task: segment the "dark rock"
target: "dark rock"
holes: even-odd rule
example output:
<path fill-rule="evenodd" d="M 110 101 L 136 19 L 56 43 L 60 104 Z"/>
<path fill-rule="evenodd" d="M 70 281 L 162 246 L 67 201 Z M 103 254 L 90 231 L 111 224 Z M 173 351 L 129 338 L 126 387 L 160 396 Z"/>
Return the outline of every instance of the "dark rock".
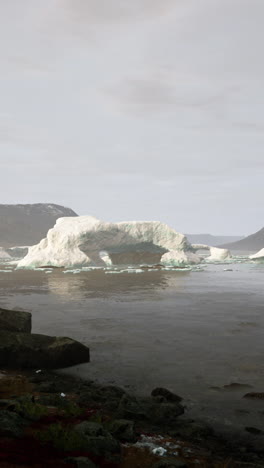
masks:
<path fill-rule="evenodd" d="M 153 423 L 165 426 L 169 426 L 175 423 L 178 417 L 184 413 L 184 408 L 181 404 L 177 403 L 169 403 L 165 402 L 165 403 L 156 404 L 151 406 L 149 410 L 148 419 Z"/>
<path fill-rule="evenodd" d="M 30 383 L 39 384 L 43 382 L 46 382 L 48 378 L 46 372 L 40 371 L 42 372 L 36 373 L 28 378 L 28 379 Z"/>
<path fill-rule="evenodd" d="M 0 331 L 0 366 L 11 368 L 61 368 L 75 365 L 79 363 L 89 362 L 89 348 L 76 341 L 66 337 L 52 337 L 44 335 L 6 332 Z"/>
<path fill-rule="evenodd" d="M 118 407 L 121 399 L 124 396 L 128 394 L 122 388 L 114 386 L 107 386 L 103 387 L 97 388 L 97 392 L 95 397 L 98 401 L 102 402 L 107 409 L 115 411 Z"/>
<path fill-rule="evenodd" d="M 8 310 L 0 308 L 0 330 L 2 331 L 4 330 L 12 332 L 16 332 L 31 333 L 31 313 L 27 312 Z"/>
<path fill-rule="evenodd" d="M 98 398 L 98 391 L 97 391 L 92 388 L 91 388 L 80 392 L 79 399 L 78 397 L 78 402 L 80 405 L 81 406 L 90 406 L 96 404 L 98 404 L 98 400 L 100 403 L 100 401 Z"/>
<path fill-rule="evenodd" d="M 264 432 L 261 430 L 257 428 L 251 427 L 245 427 L 245 430 L 250 433 L 254 435 L 259 435 L 264 434 Z"/>
<path fill-rule="evenodd" d="M 48 382 L 43 382 L 38 385 L 38 391 L 44 393 L 57 393 L 62 391 L 61 387 L 60 386 L 55 383 L 57 382 L 51 381 L 46 381 Z"/>
<path fill-rule="evenodd" d="M 129 420 L 119 419 L 121 420 L 114 420 L 111 424 L 109 428 L 109 432 L 117 439 L 122 442 L 135 442 L 136 439 L 134 429 L 134 422 Z"/>
<path fill-rule="evenodd" d="M 179 436 L 184 438 L 198 440 L 205 439 L 214 435 L 214 431 L 213 428 L 201 422 L 183 422 L 183 421 L 179 424 L 174 426 L 173 430 L 171 432 L 170 430 L 170 435 L 174 437 L 179 437 Z"/>
<path fill-rule="evenodd" d="M 70 457 L 65 460 L 67 464 L 68 463 L 75 464 L 77 468 L 97 468 L 97 464 L 96 466 L 89 458 L 85 457 Z"/>
<path fill-rule="evenodd" d="M 102 425 L 93 422 L 85 421 L 75 426 L 75 431 L 85 438 L 87 451 L 99 456 L 104 456 L 108 454 L 120 452 L 120 445 L 118 441 L 112 437 L 112 435 L 108 431 L 104 429 Z"/>
<path fill-rule="evenodd" d="M 234 382 L 233 383 L 226 385 L 223 386 L 224 389 L 229 391 L 242 390 L 248 388 L 252 388 L 252 386 L 248 384 L 242 384 Z"/>
<path fill-rule="evenodd" d="M 244 398 L 251 399 L 255 399 L 264 400 L 264 392 L 251 392 L 246 394 L 242 397 Z"/>
<path fill-rule="evenodd" d="M 6 409 L 10 411 L 14 411 L 13 410 L 15 407 L 15 401 L 11 399 L 0 399 L 0 410 L 2 409 Z"/>
<path fill-rule="evenodd" d="M 167 458 L 159 461 L 153 465 L 152 464 L 152 468 L 187 468 L 188 466 L 186 463 L 179 460 L 176 460 L 172 458 L 171 459 Z"/>
<path fill-rule="evenodd" d="M 117 411 L 119 418 L 133 420 L 141 420 L 148 419 L 148 406 L 141 401 L 140 401 L 136 398 L 127 394 L 124 394 L 119 403 Z"/>
<path fill-rule="evenodd" d="M 179 396 L 173 393 L 167 389 L 165 388 L 155 388 L 151 393 L 152 397 L 158 398 L 160 401 L 177 402 L 181 402 L 182 400 L 183 399 Z"/>
<path fill-rule="evenodd" d="M 33 421 L 37 421 L 48 414 L 46 407 L 40 404 L 35 402 L 35 397 L 31 395 L 24 395 L 19 397 L 14 401 L 14 403 L 12 411 L 13 411 L 21 416 L 26 420 Z"/>
<path fill-rule="evenodd" d="M 19 415 L 15 413 L 6 410 L 2 410 L 1 412 L 0 410 L 0 436 L 3 437 L 19 437 L 23 435 L 23 433 L 24 429 L 27 424 L 27 422 Z"/>
<path fill-rule="evenodd" d="M 114 398 L 119 400 L 124 396 L 122 395 L 126 395 L 126 391 L 119 387 L 113 386 L 104 386 L 99 389 L 100 396 L 104 399 Z"/>

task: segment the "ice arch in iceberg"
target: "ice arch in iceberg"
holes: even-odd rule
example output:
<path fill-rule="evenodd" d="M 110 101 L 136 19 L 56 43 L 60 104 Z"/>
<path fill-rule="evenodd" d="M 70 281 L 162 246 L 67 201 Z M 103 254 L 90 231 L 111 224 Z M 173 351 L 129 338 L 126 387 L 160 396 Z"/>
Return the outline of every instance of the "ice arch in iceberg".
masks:
<path fill-rule="evenodd" d="M 139 265 L 143 263 L 152 265 L 158 263 L 165 265 L 180 266 L 186 264 L 196 264 L 203 261 L 196 252 L 202 249 L 210 250 L 209 260 L 223 260 L 229 258 L 229 250 L 203 245 L 191 245 L 183 234 L 179 233 L 164 223 L 147 221 L 137 221 L 114 223 L 104 222 L 90 216 L 73 217 L 59 218 L 53 228 L 48 231 L 47 237 L 38 244 L 29 248 L 28 254 L 18 263 L 18 267 L 30 268 L 48 266 L 66 267 L 97 266 L 105 267 L 111 263 L 115 265 Z"/>
<path fill-rule="evenodd" d="M 224 249 L 216 247 L 212 247 L 207 245 L 201 244 L 192 244 L 192 247 L 195 252 L 197 252 L 201 250 L 205 250 L 210 252 L 210 255 L 205 259 L 208 261 L 220 261 L 230 259 L 231 257 L 230 251 L 228 249 Z"/>
<path fill-rule="evenodd" d="M 165 224 L 160 222 L 137 221 L 114 223 L 104 222 L 90 216 L 75 217 L 59 218 L 53 228 L 48 231 L 47 237 L 38 244 L 29 248 L 28 254 L 18 263 L 18 267 L 31 268 L 49 265 L 60 267 L 95 266 L 106 266 L 106 258 L 110 259 L 112 264 L 135 265 L 144 263 L 151 264 L 161 263 L 167 265 L 200 264 L 200 258 L 195 252 L 185 236 L 179 233 Z"/>

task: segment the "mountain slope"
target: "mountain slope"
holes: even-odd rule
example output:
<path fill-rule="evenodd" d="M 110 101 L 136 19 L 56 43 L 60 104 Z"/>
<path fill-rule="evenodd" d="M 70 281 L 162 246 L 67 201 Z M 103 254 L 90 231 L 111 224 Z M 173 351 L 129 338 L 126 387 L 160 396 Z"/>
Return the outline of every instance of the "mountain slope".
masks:
<path fill-rule="evenodd" d="M 263 248 L 264 248 L 264 227 L 257 232 L 251 235 L 246 237 L 243 239 L 233 243 L 229 243 L 222 246 L 231 250 L 250 251 L 256 252 Z"/>
<path fill-rule="evenodd" d="M 221 244 L 235 242 L 243 238 L 243 236 L 215 236 L 210 234 L 204 233 L 206 234 L 201 233 L 203 234 L 185 234 L 189 241 L 190 242 L 194 244 L 205 244 L 211 246 L 220 246 Z"/>
<path fill-rule="evenodd" d="M 61 217 L 78 216 L 74 211 L 69 208 L 54 204 L 44 204 L 41 203 L 37 204 L 0 205 L 0 246 L 6 248 L 15 246 L 32 245 L 37 244 L 42 238 L 46 237 L 47 231 L 54 226 L 56 220 Z"/>

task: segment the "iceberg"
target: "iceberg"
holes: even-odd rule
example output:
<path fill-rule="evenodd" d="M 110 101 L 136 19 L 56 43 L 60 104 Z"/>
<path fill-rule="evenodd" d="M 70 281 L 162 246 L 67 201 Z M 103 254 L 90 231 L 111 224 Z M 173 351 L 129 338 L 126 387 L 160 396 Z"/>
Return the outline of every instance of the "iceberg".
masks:
<path fill-rule="evenodd" d="M 9 254 L 4 248 L 0 247 L 0 259 L 11 259 L 11 256 Z"/>
<path fill-rule="evenodd" d="M 232 258 L 229 250 L 224 248 L 212 247 L 207 245 L 201 244 L 192 244 L 192 249 L 196 252 L 200 250 L 205 250 L 210 251 L 210 256 L 206 257 L 206 261 L 214 262 L 217 261 L 224 261 L 229 260 Z"/>
<path fill-rule="evenodd" d="M 185 236 L 161 222 L 151 221 L 136 221 L 112 223 L 103 221 L 91 216 L 80 216 L 59 218 L 53 228 L 48 231 L 47 237 L 41 240 L 39 244 L 30 247 L 26 256 L 18 262 L 17 268 L 34 268 L 48 266 L 71 268 L 96 267 L 106 268 L 110 265 L 129 265 L 138 266 L 142 264 L 169 266 L 180 266 L 188 264 L 197 264 L 201 262 L 201 257 L 197 255 L 194 247 L 190 244 Z M 215 252 L 223 250 L 206 246 L 215 256 Z"/>
<path fill-rule="evenodd" d="M 27 246 L 16 246 L 8 248 L 7 247 L 6 251 L 9 255 L 10 257 L 18 259 L 22 259 L 28 252 L 29 247 Z"/>
<path fill-rule="evenodd" d="M 255 254 L 254 254 L 248 257 L 252 260 L 257 261 L 264 262 L 264 248 L 262 248 L 262 249 Z"/>

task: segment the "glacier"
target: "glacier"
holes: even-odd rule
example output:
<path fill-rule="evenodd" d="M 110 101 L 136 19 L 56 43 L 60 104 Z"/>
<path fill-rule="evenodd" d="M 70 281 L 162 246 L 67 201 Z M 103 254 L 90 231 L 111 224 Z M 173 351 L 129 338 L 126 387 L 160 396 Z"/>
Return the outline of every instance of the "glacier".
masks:
<path fill-rule="evenodd" d="M 80 267 L 106 267 L 110 265 L 154 265 L 160 263 L 165 266 L 180 266 L 188 264 L 198 264 L 203 260 L 196 252 L 196 246 L 192 246 L 184 235 L 178 232 L 161 222 L 155 221 L 134 221 L 113 223 L 102 221 L 92 216 L 80 216 L 59 218 L 53 228 L 48 231 L 46 238 L 42 239 L 37 245 L 30 247 L 26 256 L 18 262 L 17 268 L 32 268 L 49 266 L 73 268 Z M 203 246 L 211 251 L 211 257 L 215 255 L 217 260 L 221 257 L 220 251 L 225 250 L 207 246 Z M 223 258 L 227 256 L 226 252 L 222 252 Z"/>

